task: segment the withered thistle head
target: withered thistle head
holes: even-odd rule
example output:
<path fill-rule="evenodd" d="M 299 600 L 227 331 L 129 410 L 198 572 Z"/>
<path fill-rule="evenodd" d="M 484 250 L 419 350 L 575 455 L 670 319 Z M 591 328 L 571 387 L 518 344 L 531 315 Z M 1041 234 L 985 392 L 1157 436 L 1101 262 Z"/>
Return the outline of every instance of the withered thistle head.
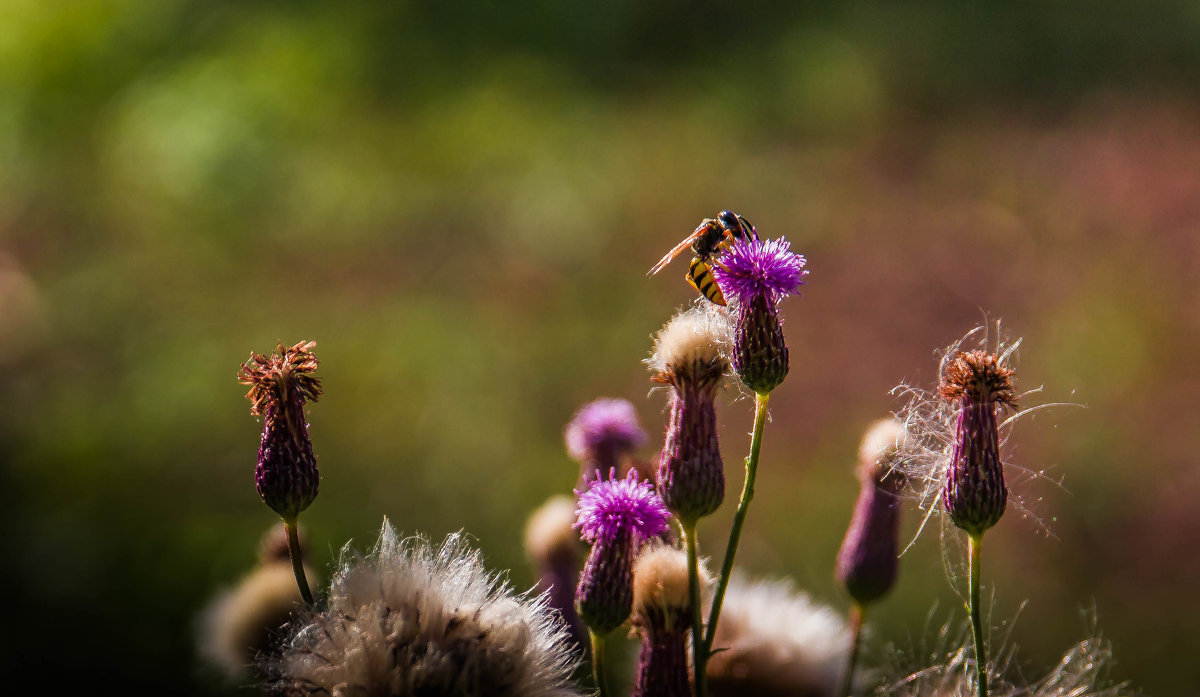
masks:
<path fill-rule="evenodd" d="M 654 353 L 649 362 L 655 373 L 654 380 L 670 385 L 669 418 L 657 474 L 659 492 L 668 508 L 686 525 L 716 511 L 723 502 L 725 483 L 715 415 L 715 394 L 730 365 L 719 349 L 718 317 L 698 307 L 675 316 L 656 336 Z"/>
<path fill-rule="evenodd" d="M 686 553 L 667 544 L 658 544 L 645 547 L 634 564 L 634 595 L 632 623 L 641 636 L 642 644 L 632 697 L 690 697 L 687 644 L 690 627 L 689 569 Z M 701 564 L 699 570 L 701 586 L 706 585 L 710 579 L 706 568 Z"/>
<path fill-rule="evenodd" d="M 732 338 L 732 361 L 734 369 L 746 387 L 759 394 L 768 394 L 784 380 L 789 370 L 789 352 L 784 336 L 778 310 L 779 302 L 788 295 L 797 294 L 807 274 L 805 257 L 790 251 L 790 244 L 786 239 L 766 240 L 757 239 L 745 239 L 733 245 L 712 267 L 713 275 L 726 296 L 734 300 L 735 316 Z"/>
<path fill-rule="evenodd" d="M 905 429 L 897 419 L 878 420 L 865 434 L 859 452 L 860 463 L 857 471 L 861 487 L 851 521 L 837 558 L 836 576 L 858 605 L 864 606 L 880 598 L 892 588 L 898 573 L 899 491 L 903 478 L 894 460 L 905 441 Z"/>
<path fill-rule="evenodd" d="M 943 506 L 954 524 L 972 536 L 978 536 L 998 522 L 1006 508 L 1007 490 L 999 448 L 997 409 L 1016 407 L 1016 399 L 1012 381 L 1014 373 L 995 355 L 982 350 L 959 351 L 945 363 L 938 392 L 941 397 L 958 404 L 951 458 L 942 495 Z"/>
<path fill-rule="evenodd" d="M 251 387 L 245 396 L 251 401 L 251 415 L 264 417 L 263 427 L 255 475 L 257 490 L 266 504 L 286 520 L 293 520 L 312 503 L 318 493 L 319 475 L 304 412 L 305 405 L 318 399 L 321 394 L 320 380 L 313 375 L 318 366 L 318 360 L 311 350 L 316 343 L 302 341 L 290 347 L 278 346 L 276 353 L 269 356 L 253 353 L 238 373 L 239 383 Z"/>

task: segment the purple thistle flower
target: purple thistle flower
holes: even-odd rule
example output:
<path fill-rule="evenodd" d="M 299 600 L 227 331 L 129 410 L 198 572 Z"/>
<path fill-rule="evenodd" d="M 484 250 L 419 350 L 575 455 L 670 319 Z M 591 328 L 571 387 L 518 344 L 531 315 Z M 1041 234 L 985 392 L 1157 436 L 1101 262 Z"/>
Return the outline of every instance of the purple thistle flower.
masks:
<path fill-rule="evenodd" d="M 646 442 L 647 435 L 640 425 L 634 405 L 627 400 L 612 398 L 601 398 L 588 403 L 579 409 L 565 428 L 564 438 L 569 455 L 581 463 L 581 481 L 584 485 L 598 473 L 607 473 L 613 470 L 621 471 L 622 461 L 636 449 Z"/>
<path fill-rule="evenodd" d="M 775 240 L 747 239 L 731 246 L 713 266 L 713 274 L 725 295 L 733 298 L 740 303 L 749 303 L 752 298 L 761 296 L 769 299 L 776 304 L 788 295 L 798 294 L 807 274 L 805 256 L 790 252 L 790 244 L 784 237 Z"/>
<path fill-rule="evenodd" d="M 1007 500 L 1007 491 L 1002 462 L 999 455 L 999 438 L 997 422 L 997 408 L 1014 407 L 1016 402 L 1012 381 L 1013 372 L 994 355 L 982 350 L 959 352 L 946 366 L 938 393 L 945 399 L 959 401 L 952 452 L 942 496 L 943 506 L 954 524 L 972 536 L 978 536 L 994 525 L 1003 515 Z"/>
<path fill-rule="evenodd" d="M 305 405 L 318 399 L 322 392 L 319 380 L 311 374 L 318 368 L 318 360 L 311 351 L 316 343 L 302 341 L 290 347 L 279 345 L 276 353 L 269 356 L 253 353 L 238 373 L 239 383 L 251 386 L 246 396 L 251 402 L 251 414 L 264 417 L 255 476 L 257 490 L 266 504 L 287 521 L 292 521 L 313 502 L 318 493 L 319 474 L 304 412 Z"/>
<path fill-rule="evenodd" d="M 744 384 L 758 394 L 768 394 L 784 380 L 789 370 L 789 356 L 778 312 L 778 303 L 788 295 L 797 294 L 808 273 L 804 256 L 790 252 L 790 243 L 784 238 L 773 240 L 747 239 L 731 246 L 712 267 L 712 273 L 727 298 L 732 298 L 736 307 L 733 334 L 732 365 Z"/>
<path fill-rule="evenodd" d="M 576 525 L 583 539 L 593 544 L 576 589 L 576 608 L 584 622 L 598 635 L 606 635 L 622 624 L 630 616 L 633 600 L 632 567 L 637 548 L 646 540 L 666 532 L 669 513 L 649 482 L 638 482 L 632 474 L 623 479 L 596 479 L 589 490 L 581 494 L 578 501 Z"/>
<path fill-rule="evenodd" d="M 632 473 L 623 479 L 596 479 L 588 490 L 579 496 L 576 525 L 583 540 L 593 544 L 605 542 L 611 543 L 628 531 L 639 542 L 659 536 L 667 530 L 670 515 L 651 483 L 638 481 Z"/>

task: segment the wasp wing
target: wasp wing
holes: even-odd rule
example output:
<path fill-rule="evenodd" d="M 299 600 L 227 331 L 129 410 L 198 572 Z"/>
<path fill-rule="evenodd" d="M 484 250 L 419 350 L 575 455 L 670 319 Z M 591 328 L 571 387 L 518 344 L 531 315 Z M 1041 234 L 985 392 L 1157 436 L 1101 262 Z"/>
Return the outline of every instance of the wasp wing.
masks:
<path fill-rule="evenodd" d="M 698 238 L 706 232 L 706 226 L 702 225 L 694 231 L 680 242 L 669 252 L 653 267 L 648 271 L 647 275 L 651 276 L 656 274 L 663 270 L 673 259 L 688 248 Z"/>

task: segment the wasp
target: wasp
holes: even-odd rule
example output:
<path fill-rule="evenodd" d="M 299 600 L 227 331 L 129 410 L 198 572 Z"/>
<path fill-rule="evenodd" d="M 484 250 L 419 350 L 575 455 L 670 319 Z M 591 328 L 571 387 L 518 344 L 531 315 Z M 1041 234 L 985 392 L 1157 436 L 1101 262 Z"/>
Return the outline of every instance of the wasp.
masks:
<path fill-rule="evenodd" d="M 719 264 L 716 258 L 733 243 L 746 239 L 758 239 L 755 227 L 743 217 L 729 210 L 724 210 L 715 219 L 705 218 L 696 229 L 679 243 L 649 271 L 647 275 L 654 275 L 661 271 L 677 256 L 690 246 L 694 255 L 684 279 L 708 300 L 718 305 L 727 305 L 724 296 L 711 271 L 711 264 Z"/>

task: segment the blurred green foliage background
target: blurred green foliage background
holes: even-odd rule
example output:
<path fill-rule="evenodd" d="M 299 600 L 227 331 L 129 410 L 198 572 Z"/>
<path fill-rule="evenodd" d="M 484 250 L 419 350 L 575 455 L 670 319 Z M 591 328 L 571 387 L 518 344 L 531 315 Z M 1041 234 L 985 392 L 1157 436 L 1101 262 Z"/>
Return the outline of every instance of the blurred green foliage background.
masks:
<path fill-rule="evenodd" d="M 810 287 L 785 307 L 794 368 L 773 400 L 757 496 L 739 558 L 754 573 L 791 576 L 821 599 L 846 608 L 831 568 L 857 490 L 851 467 L 862 428 L 899 405 L 887 390 L 901 380 L 928 386 L 937 371 L 935 351 L 989 316 L 1026 340 L 1018 365 L 1021 388 L 1046 387 L 1033 401 L 1082 403 L 1022 422 L 1010 442 L 1010 460 L 1065 484 L 1024 477 L 1013 486 L 1054 537 L 1014 509 L 991 535 L 984 574 L 997 626 L 1020 612 L 1009 640 L 1021 646 L 1017 668 L 1037 677 L 1088 630 L 1080 609 L 1094 607 L 1119 660 L 1113 675 L 1161 696 L 1195 690 L 1200 536 L 1196 350 L 1200 345 L 1200 11 L 1193 2 L 751 3 L 88 2 L 9 1 L 0 6 L 0 468 L 10 605 L 5 673 L 164 694 L 222 693 L 193 657 L 194 620 L 208 597 L 244 573 L 272 516 L 252 487 L 258 429 L 234 375 L 251 350 L 316 339 L 327 393 L 310 415 L 323 476 L 321 495 L 304 517 L 318 566 L 349 538 L 370 543 L 385 513 L 402 529 L 438 535 L 464 528 L 519 587 L 533 582 L 519 544 L 525 515 L 550 494 L 569 491 L 577 471 L 561 447 L 561 428 L 579 404 L 602 394 L 633 399 L 651 433 L 661 434 L 663 401 L 642 365 L 653 332 L 693 294 L 680 279 L 685 262 L 652 279 L 644 271 L 704 217 L 731 207 L 809 256 Z M 867 661 L 880 658 L 886 641 L 918 645 L 932 609 L 938 621 L 959 615 L 935 531 L 904 557 L 898 590 L 878 609 Z M 729 390 L 721 411 L 731 501 L 701 532 L 711 554 L 723 545 L 753 406 Z"/>

